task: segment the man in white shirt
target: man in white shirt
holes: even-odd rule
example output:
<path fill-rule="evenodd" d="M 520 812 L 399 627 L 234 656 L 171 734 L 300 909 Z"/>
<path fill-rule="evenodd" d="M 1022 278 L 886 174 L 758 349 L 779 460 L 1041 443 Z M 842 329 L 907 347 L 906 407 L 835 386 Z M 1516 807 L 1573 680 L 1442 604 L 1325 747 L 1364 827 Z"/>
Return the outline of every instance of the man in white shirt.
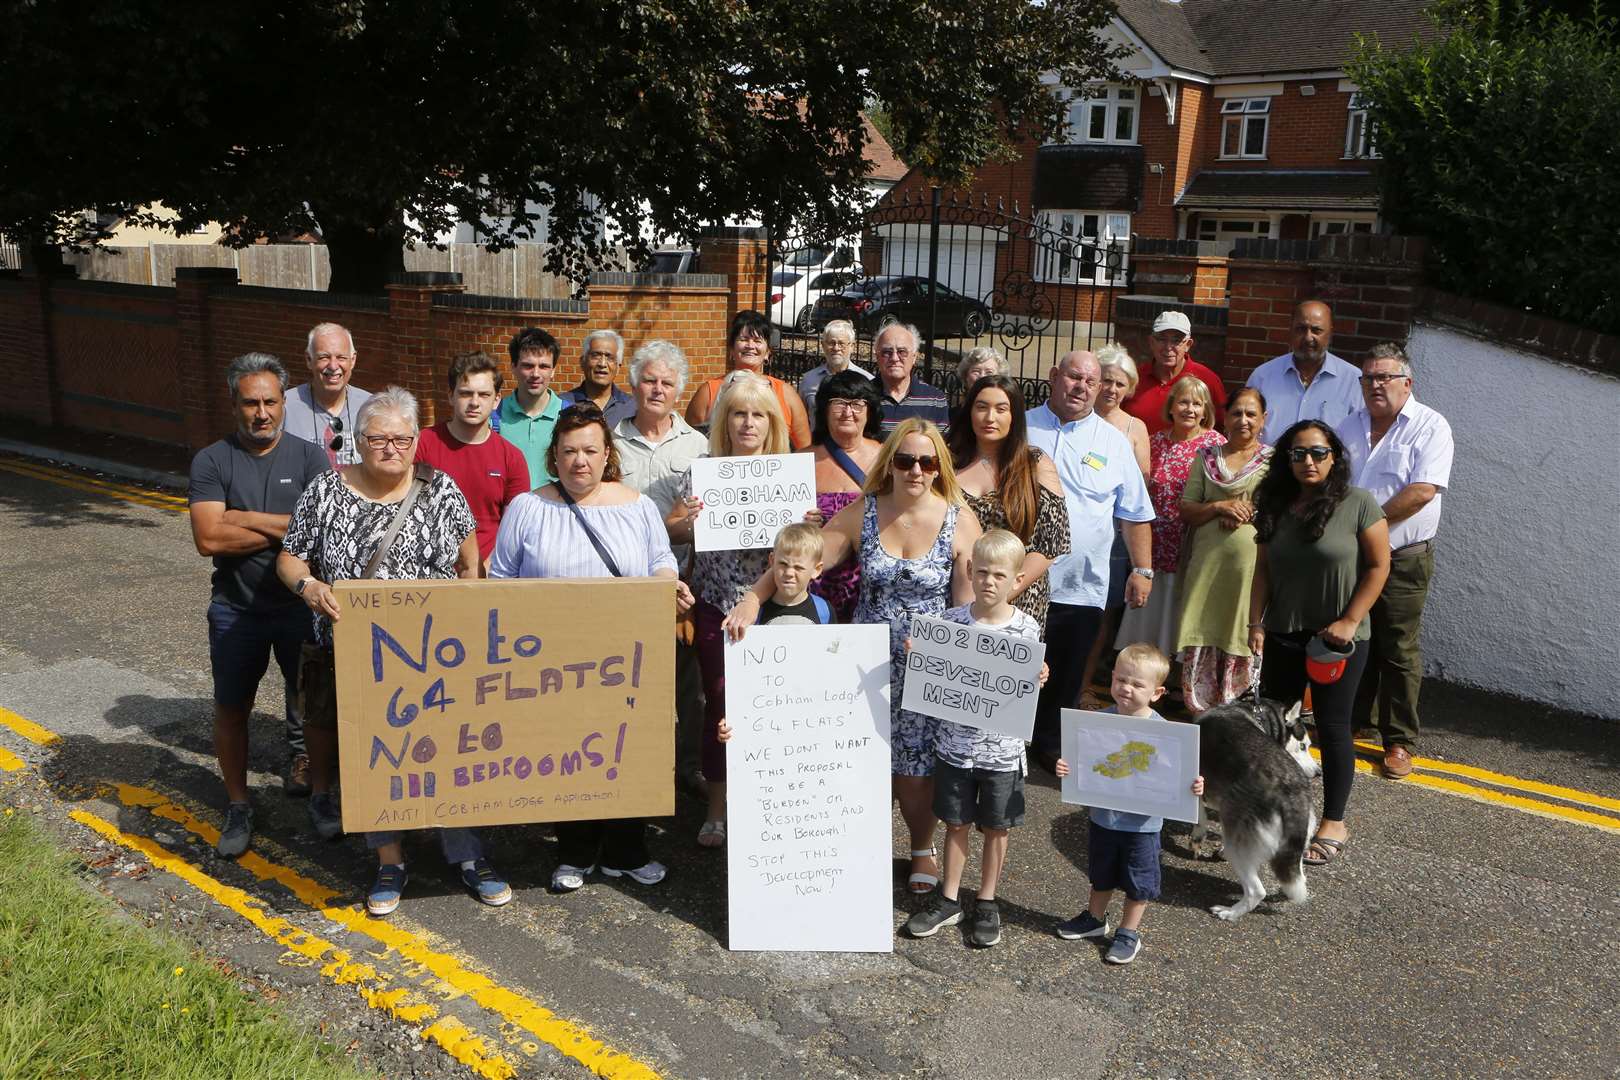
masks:
<path fill-rule="evenodd" d="M 284 431 L 324 450 L 332 467 L 355 464 L 360 460 L 354 423 L 359 409 L 371 394 L 350 384 L 357 359 L 357 350 L 351 333 L 338 323 L 321 323 L 310 330 L 306 341 L 306 356 L 311 374 L 309 383 L 295 387 L 285 396 Z"/>
<path fill-rule="evenodd" d="M 1433 547 L 1453 458 L 1453 437 L 1445 417 L 1412 397 L 1412 368 L 1398 345 L 1382 344 L 1371 349 L 1360 378 L 1366 405 L 1339 424 L 1336 431 L 1349 454 L 1353 483 L 1370 491 L 1382 506 L 1388 524 L 1392 555 L 1389 579 L 1371 611 L 1370 655 L 1352 715 L 1355 728 L 1377 725 L 1385 751 L 1384 774 L 1396 780 L 1412 772 L 1411 750 L 1419 733 L 1418 703 L 1423 671 L 1420 647 L 1421 619 L 1433 567 Z"/>
<path fill-rule="evenodd" d="M 636 412 L 615 427 L 612 438 L 619 458 L 622 482 L 650 498 L 666 518 L 678 499 L 683 476 L 689 471 L 692 461 L 708 450 L 708 439 L 689 424 L 677 411 L 688 377 L 688 363 L 681 349 L 669 341 L 653 340 L 636 350 L 630 366 L 630 386 Z M 694 643 L 676 632 L 677 778 L 699 794 L 707 795 L 700 768 L 704 705 L 701 677 Z M 683 569 L 689 558 L 689 545 L 675 546 L 674 553 Z"/>
<path fill-rule="evenodd" d="M 1362 406 L 1358 368 L 1328 351 L 1332 337 L 1332 314 L 1325 302 L 1311 300 L 1297 305 L 1292 322 L 1292 351 L 1264 363 L 1252 373 L 1246 384 L 1260 391 L 1266 401 L 1266 421 L 1260 439 L 1274 446 L 1284 431 L 1298 421 L 1317 418 L 1333 428 Z"/>
<path fill-rule="evenodd" d="M 1049 570 L 1051 598 L 1045 635 L 1052 674 L 1040 694 L 1033 743 L 1038 762 L 1052 769 L 1059 753 L 1060 710 L 1077 706 L 1085 660 L 1098 633 L 1109 586 L 1109 565 L 1116 517 L 1120 522 L 1133 567 L 1125 589 L 1126 603 L 1133 607 L 1145 606 L 1153 584 L 1150 525 L 1154 514 L 1142 474 L 1127 436 L 1093 412 L 1101 373 L 1094 353 L 1078 350 L 1064 355 L 1051 370 L 1049 402 L 1027 413 L 1028 442 L 1052 459 L 1063 487 L 1070 525 L 1070 552 L 1054 561 Z"/>

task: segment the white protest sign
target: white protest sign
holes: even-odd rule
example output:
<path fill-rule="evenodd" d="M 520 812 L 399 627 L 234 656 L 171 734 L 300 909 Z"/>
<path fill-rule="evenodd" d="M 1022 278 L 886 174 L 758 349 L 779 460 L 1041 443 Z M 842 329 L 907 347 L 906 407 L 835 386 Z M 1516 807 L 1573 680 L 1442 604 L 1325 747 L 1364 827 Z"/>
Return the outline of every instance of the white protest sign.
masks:
<path fill-rule="evenodd" d="M 845 951 L 888 952 L 893 946 L 889 635 L 884 625 L 756 626 L 726 650 L 726 713 L 733 732 L 727 756 L 729 947 L 733 950 Z"/>
<path fill-rule="evenodd" d="M 813 455 L 806 453 L 735 457 L 703 457 L 691 462 L 692 492 L 704 504 L 695 525 L 695 550 L 705 551 L 770 548 L 781 528 L 803 520 L 806 512 L 817 507 Z"/>
<path fill-rule="evenodd" d="M 979 730 L 1031 740 L 1045 647 L 1040 641 L 930 616 L 913 615 L 902 706 L 921 714 L 954 721 Z"/>
<path fill-rule="evenodd" d="M 1062 780 L 1062 801 L 1072 803 L 1187 822 L 1198 820 L 1198 798 L 1190 790 L 1199 772 L 1199 726 L 1195 724 L 1068 709 L 1061 712 L 1061 746 L 1070 773 Z"/>

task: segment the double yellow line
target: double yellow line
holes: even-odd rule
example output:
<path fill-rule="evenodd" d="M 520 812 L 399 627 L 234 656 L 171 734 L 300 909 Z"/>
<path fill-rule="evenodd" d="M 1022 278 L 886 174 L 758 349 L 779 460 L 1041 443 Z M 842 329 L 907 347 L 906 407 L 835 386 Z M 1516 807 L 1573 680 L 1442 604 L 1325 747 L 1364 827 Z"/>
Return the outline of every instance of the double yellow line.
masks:
<path fill-rule="evenodd" d="M 68 815 L 81 825 L 147 859 L 154 867 L 167 871 L 242 918 L 285 950 L 285 955 L 319 968 L 322 976 L 337 986 L 352 986 L 367 1005 L 411 1025 L 482 1080 L 508 1080 L 517 1074 L 511 1059 L 440 1008 L 439 1001 L 466 997 L 499 1022 L 504 1039 L 527 1057 L 535 1056 L 545 1044 L 605 1080 L 658 1080 L 657 1070 L 595 1037 L 586 1026 L 563 1018 L 525 995 L 502 986 L 472 968 L 467 961 L 436 948 L 421 934 L 369 917 L 356 905 L 339 905 L 339 892 L 253 850 L 242 855 L 235 864 L 261 882 L 282 886 L 307 907 L 343 931 L 370 939 L 384 953 L 398 957 L 404 968 L 404 976 L 385 971 L 331 942 L 267 911 L 264 901 L 234 886 L 226 885 L 152 839 L 131 833 L 87 810 L 73 809 Z M 219 841 L 219 829 L 172 798 L 150 788 L 117 783 L 102 790 L 124 806 L 172 822 L 211 846 Z M 54 732 L 0 706 L 0 727 L 35 745 L 48 748 L 61 740 Z M 0 769 L 14 772 L 26 766 L 18 756 L 0 748 Z"/>
<path fill-rule="evenodd" d="M 0 471 L 48 482 L 79 491 L 172 512 L 189 513 L 188 501 L 183 497 L 159 491 L 105 481 L 66 470 L 16 458 L 0 458 Z"/>

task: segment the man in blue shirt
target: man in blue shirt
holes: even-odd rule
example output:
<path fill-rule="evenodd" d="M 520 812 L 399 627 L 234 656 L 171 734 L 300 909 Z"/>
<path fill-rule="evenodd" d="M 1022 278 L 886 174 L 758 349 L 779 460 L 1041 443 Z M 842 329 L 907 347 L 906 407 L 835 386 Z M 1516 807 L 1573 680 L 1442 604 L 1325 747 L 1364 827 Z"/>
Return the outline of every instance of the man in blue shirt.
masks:
<path fill-rule="evenodd" d="M 1128 606 L 1144 607 L 1152 589 L 1151 535 L 1148 523 L 1155 517 L 1146 486 L 1127 436 L 1093 412 L 1102 373 L 1093 352 L 1077 351 L 1064 355 L 1050 372 L 1051 393 L 1047 403 L 1027 413 L 1028 442 L 1051 458 L 1058 471 L 1069 516 L 1071 551 L 1055 560 L 1049 571 L 1051 597 L 1046 634 L 1051 676 L 1039 696 L 1033 744 L 1038 762 L 1054 770 L 1060 747 L 1060 711 L 1078 705 L 1085 660 L 1098 633 L 1109 584 L 1109 567 L 1115 518 L 1120 521 L 1133 568 L 1124 592 Z"/>
<path fill-rule="evenodd" d="M 590 332 L 584 339 L 581 360 L 582 383 L 563 395 L 563 407 L 586 402 L 594 403 L 602 410 L 610 430 L 635 414 L 636 406 L 632 396 L 616 386 L 616 378 L 622 364 L 623 337 L 614 331 L 603 329 Z"/>
<path fill-rule="evenodd" d="M 1359 380 L 1361 372 L 1354 366 L 1329 352 L 1332 335 L 1332 312 L 1324 302 L 1312 300 L 1297 305 L 1292 322 L 1292 351 L 1264 363 L 1252 373 L 1246 385 L 1259 390 L 1266 400 L 1266 421 L 1260 440 L 1273 446 L 1284 431 L 1300 420 L 1319 419 L 1334 428 L 1364 405 Z"/>

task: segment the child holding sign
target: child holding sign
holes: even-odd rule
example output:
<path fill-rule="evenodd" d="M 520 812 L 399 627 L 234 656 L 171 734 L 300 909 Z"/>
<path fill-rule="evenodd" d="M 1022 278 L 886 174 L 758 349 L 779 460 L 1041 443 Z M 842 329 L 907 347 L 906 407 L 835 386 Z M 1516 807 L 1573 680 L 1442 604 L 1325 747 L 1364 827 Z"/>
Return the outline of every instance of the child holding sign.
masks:
<path fill-rule="evenodd" d="M 1108 935 L 1107 910 L 1115 888 L 1124 888 L 1126 898 L 1119 926 L 1104 958 L 1107 963 L 1122 965 L 1132 962 L 1141 948 L 1139 930 L 1148 902 L 1158 897 L 1160 889 L 1160 834 L 1164 819 L 1094 807 L 1089 809 L 1088 874 L 1092 883 L 1087 910 L 1056 926 L 1057 936 L 1069 940 L 1096 938 Z M 1163 696 L 1171 662 L 1155 646 L 1140 642 L 1122 650 L 1115 663 L 1110 690 L 1116 705 L 1103 711 L 1131 717 L 1163 719 L 1151 706 Z M 1058 758 L 1055 774 L 1061 778 L 1069 773 L 1068 761 Z M 1190 788 L 1195 795 L 1203 795 L 1204 779 L 1200 774 Z"/>
<path fill-rule="evenodd" d="M 942 882 L 923 907 L 904 926 L 910 936 L 924 938 L 963 920 L 963 908 L 957 894 L 968 853 L 972 827 L 977 826 L 983 837 L 981 878 L 969 931 L 971 945 L 990 948 L 1001 940 L 1001 919 L 995 897 L 998 880 L 1007 854 L 1010 828 L 1024 823 L 1024 777 L 1027 772 L 1024 740 L 941 720 L 936 743 L 934 812 L 947 826 Z M 1012 606 L 1012 600 L 1024 578 L 1025 545 L 1012 533 L 998 529 L 983 534 L 973 546 L 968 567 L 975 599 L 971 604 L 946 610 L 943 619 L 1039 641 L 1041 627 L 1032 616 Z M 1038 681 L 1045 684 L 1049 669 L 1043 664 Z"/>

